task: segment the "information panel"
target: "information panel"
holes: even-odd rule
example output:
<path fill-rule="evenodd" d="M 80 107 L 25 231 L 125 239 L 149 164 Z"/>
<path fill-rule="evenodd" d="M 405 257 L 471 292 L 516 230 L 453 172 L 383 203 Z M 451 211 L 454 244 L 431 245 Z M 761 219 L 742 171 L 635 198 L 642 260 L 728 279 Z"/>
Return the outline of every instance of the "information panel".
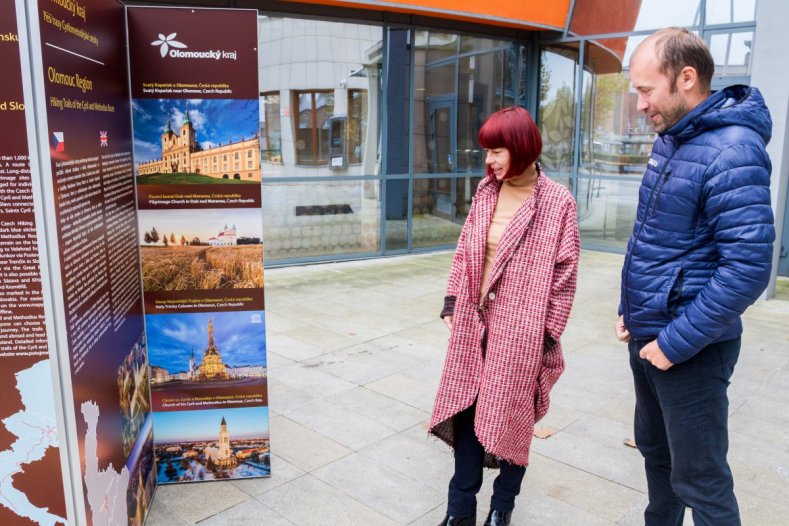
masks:
<path fill-rule="evenodd" d="M 40 274 L 37 229 L 29 157 L 16 10 L 14 2 L 1 2 L 0 7 L 0 61 L 4 66 L 3 80 L 0 84 L 0 129 L 8 131 L 0 143 L 0 524 L 20 526 L 66 524 L 67 514 L 60 451 L 61 433 L 57 425 L 56 396 L 53 386 Z"/>
<path fill-rule="evenodd" d="M 58 326 L 58 347 L 70 380 L 65 386 L 66 414 L 75 445 L 80 481 L 74 481 L 83 498 L 78 498 L 77 523 L 121 525 L 143 523 L 155 485 L 150 387 L 143 318 L 134 187 L 128 73 L 124 42 L 125 24 L 124 7 L 114 0 L 44 0 L 26 3 L 31 31 L 32 67 L 39 94 L 35 104 L 40 127 L 38 145 L 41 158 L 45 205 L 49 211 L 47 227 L 53 281 L 61 286 L 53 300 Z"/>
<path fill-rule="evenodd" d="M 264 476 L 270 475 L 261 203 L 257 42 L 257 12 L 253 10 L 228 10 L 130 7 L 128 13 L 130 62 L 140 247 L 151 373 L 158 483 L 167 483 Z"/>

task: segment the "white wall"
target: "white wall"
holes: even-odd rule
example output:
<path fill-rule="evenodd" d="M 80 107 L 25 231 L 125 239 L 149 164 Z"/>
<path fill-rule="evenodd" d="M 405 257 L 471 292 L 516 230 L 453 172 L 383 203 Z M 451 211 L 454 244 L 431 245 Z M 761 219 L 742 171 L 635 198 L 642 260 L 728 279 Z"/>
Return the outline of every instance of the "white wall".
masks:
<path fill-rule="evenodd" d="M 789 122 L 789 61 L 786 56 L 789 45 L 789 32 L 786 25 L 789 20 L 789 2 L 785 0 L 759 0 L 757 5 L 756 24 L 756 31 L 752 61 L 751 84 L 762 91 L 773 120 L 773 135 L 767 150 L 772 160 L 773 168 L 771 184 L 771 195 L 776 224 L 776 242 L 774 251 L 773 274 L 765 295 L 768 299 L 774 295 L 785 210 L 787 187 L 789 179 L 789 134 L 786 127 Z"/>

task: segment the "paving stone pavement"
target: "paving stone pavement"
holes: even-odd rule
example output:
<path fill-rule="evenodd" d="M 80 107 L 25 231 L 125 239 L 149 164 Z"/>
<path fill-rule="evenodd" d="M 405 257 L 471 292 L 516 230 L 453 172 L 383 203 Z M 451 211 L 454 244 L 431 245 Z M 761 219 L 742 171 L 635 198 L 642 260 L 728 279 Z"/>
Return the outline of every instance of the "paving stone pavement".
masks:
<path fill-rule="evenodd" d="M 438 317 L 452 253 L 446 252 L 362 261 L 266 269 L 266 305 L 271 427 L 272 474 L 270 478 L 160 486 L 155 495 L 146 526 L 339 525 L 437 525 L 445 514 L 446 486 L 452 471 L 452 455 L 444 445 L 426 436 L 426 427 L 444 357 L 448 332 Z M 616 313 L 622 255 L 582 251 L 577 298 L 563 341 L 568 367 L 553 392 L 551 411 L 538 427 L 556 430 L 550 438 L 534 440 L 531 461 L 513 519 L 514 526 L 634 526 L 642 524 L 646 488 L 640 454 L 622 442 L 631 435 L 634 400 L 625 347 L 614 338 L 613 325 Z M 745 526 L 776 526 L 789 524 L 789 375 L 789 279 L 779 281 L 779 299 L 758 302 L 746 313 L 743 349 L 730 387 L 730 459 Z M 479 499 L 479 525 L 487 512 L 494 472 L 488 472 Z M 688 513 L 684 524 L 693 524 Z"/>

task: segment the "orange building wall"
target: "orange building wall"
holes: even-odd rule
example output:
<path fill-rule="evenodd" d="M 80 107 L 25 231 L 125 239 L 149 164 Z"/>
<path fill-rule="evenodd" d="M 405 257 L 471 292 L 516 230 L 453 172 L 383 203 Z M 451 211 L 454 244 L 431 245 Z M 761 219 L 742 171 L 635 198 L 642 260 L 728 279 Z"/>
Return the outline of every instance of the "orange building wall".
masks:
<path fill-rule="evenodd" d="M 465 0 L 399 0 L 395 2 L 368 0 L 292 0 L 301 3 L 309 3 L 403 12 L 469 21 L 483 21 L 487 24 L 526 28 L 546 28 L 560 30 L 564 29 L 571 0 L 479 0 L 475 1 Z"/>

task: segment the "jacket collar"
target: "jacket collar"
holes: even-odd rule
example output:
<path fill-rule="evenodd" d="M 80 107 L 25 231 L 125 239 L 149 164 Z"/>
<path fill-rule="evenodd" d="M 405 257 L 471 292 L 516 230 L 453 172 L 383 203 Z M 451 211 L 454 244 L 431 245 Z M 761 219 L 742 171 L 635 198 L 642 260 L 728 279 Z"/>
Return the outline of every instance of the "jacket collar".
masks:
<path fill-rule="evenodd" d="M 469 275 L 469 299 L 472 304 L 478 304 L 480 296 L 482 276 L 484 267 L 488 233 L 502 183 L 498 181 L 484 181 L 476 196 L 477 206 L 475 221 L 467 247 L 467 256 L 471 263 L 467 267 Z M 504 269 L 520 244 L 538 208 L 540 193 L 547 183 L 547 178 L 538 163 L 538 179 L 531 197 L 524 202 L 516 212 L 512 219 L 505 229 L 499 242 L 487 283 L 485 294 L 491 289 L 500 278 Z"/>

